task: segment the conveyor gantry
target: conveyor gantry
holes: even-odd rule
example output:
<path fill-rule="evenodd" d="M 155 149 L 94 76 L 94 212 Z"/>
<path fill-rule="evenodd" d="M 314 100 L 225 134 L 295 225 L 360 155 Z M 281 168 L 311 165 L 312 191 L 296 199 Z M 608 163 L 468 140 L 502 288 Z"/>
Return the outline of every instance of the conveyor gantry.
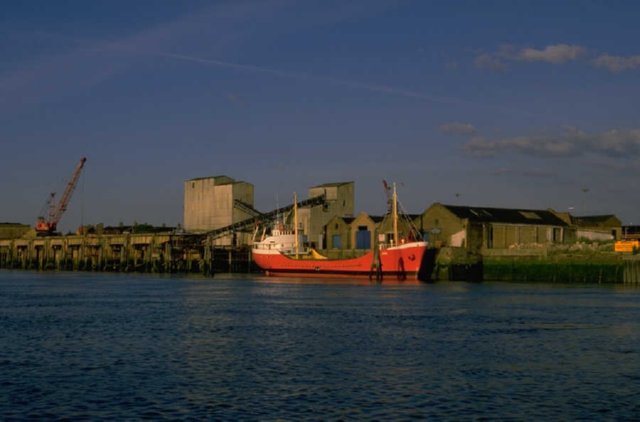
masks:
<path fill-rule="evenodd" d="M 254 216 L 249 218 L 224 227 L 209 231 L 203 234 L 210 240 L 220 238 L 238 231 L 244 231 L 253 228 L 258 221 L 262 223 L 267 223 L 274 220 L 279 216 L 291 211 L 296 204 L 291 204 L 287 206 L 275 209 L 267 213 L 261 213 L 251 206 L 241 201 L 235 200 L 234 206 Z M 296 203 L 298 208 L 311 206 L 324 205 L 325 201 L 325 195 L 319 195 Z"/>

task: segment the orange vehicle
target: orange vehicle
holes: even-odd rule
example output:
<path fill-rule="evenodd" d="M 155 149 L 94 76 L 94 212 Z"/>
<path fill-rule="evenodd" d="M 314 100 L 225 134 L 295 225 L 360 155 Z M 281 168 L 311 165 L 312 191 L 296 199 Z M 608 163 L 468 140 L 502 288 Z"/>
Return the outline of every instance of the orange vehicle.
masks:
<path fill-rule="evenodd" d="M 640 250 L 640 240 L 621 240 L 615 242 L 614 247 L 614 252 L 632 253 L 637 250 Z"/>

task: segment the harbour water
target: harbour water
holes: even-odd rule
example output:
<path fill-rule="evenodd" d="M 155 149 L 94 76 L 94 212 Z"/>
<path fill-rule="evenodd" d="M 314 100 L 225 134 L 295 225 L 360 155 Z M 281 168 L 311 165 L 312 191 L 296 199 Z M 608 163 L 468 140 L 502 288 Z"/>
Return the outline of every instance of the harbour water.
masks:
<path fill-rule="evenodd" d="M 418 285 L 339 281 L 307 281 L 219 275 L 212 279 L 149 275 L 0 271 L 0 420 L 104 419 L 323 420 L 390 420 L 413 419 L 447 420 L 486 419 L 637 420 L 640 416 L 640 289 L 617 285 L 582 285 L 490 283 L 473 284 L 452 282 Z"/>

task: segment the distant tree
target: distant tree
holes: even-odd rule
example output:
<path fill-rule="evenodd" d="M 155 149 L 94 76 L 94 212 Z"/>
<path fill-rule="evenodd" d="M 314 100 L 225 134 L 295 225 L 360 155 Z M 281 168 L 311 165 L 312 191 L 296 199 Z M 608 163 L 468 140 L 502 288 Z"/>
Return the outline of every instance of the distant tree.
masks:
<path fill-rule="evenodd" d="M 137 224 L 139 223 L 134 223 L 134 225 L 132 228 L 132 232 L 135 233 L 153 233 L 155 228 L 151 225 L 147 223 Z"/>

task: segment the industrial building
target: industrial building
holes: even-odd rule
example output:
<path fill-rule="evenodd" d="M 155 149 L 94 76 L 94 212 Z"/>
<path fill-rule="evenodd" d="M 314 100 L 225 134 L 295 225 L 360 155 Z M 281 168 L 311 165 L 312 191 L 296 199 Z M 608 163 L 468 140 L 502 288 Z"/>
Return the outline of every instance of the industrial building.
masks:
<path fill-rule="evenodd" d="M 254 201 L 254 186 L 249 183 L 235 180 L 226 176 L 214 176 L 191 179 L 184 182 L 183 223 L 184 230 L 193 233 L 202 233 L 228 226 L 234 223 L 251 218 L 251 214 L 247 212 L 246 207 L 238 207 L 238 202 L 252 209 Z M 217 240 L 218 245 L 246 244 L 250 240 L 247 235 L 236 234 L 235 238 L 231 235 Z"/>
<path fill-rule="evenodd" d="M 264 214 L 254 209 L 254 186 L 249 183 L 235 180 L 227 176 L 216 176 L 191 179 L 184 182 L 184 219 L 183 226 L 186 231 L 192 233 L 206 233 L 252 219 L 262 223 L 268 223 L 268 221 L 261 221 Z M 308 198 L 323 197 L 322 203 L 309 205 L 298 210 L 299 229 L 306 235 L 309 242 L 317 248 L 325 248 L 325 226 L 329 220 L 335 216 L 353 216 L 354 202 L 354 182 L 340 182 L 323 184 L 308 189 Z M 215 246 L 237 246 L 250 245 L 253 237 L 253 231 L 245 230 L 231 231 L 228 235 L 215 240 Z M 293 223 L 291 215 L 283 215 L 279 218 L 288 219 L 289 224 Z"/>
<path fill-rule="evenodd" d="M 309 243 L 314 247 L 320 249 L 325 249 L 327 246 L 326 224 L 334 217 L 353 217 L 354 211 L 354 182 L 349 182 L 329 183 L 316 186 L 309 189 L 307 197 L 311 198 L 320 196 L 324 196 L 324 205 L 300 209 L 298 219 Z"/>
<path fill-rule="evenodd" d="M 416 223 L 433 244 L 456 247 L 462 247 L 474 252 L 480 252 L 495 249 L 507 249 L 519 246 L 536 246 L 562 243 L 566 243 L 575 239 L 574 230 L 551 210 L 511 209 L 500 208 L 447 205 L 436 203 L 425 210 Z"/>

